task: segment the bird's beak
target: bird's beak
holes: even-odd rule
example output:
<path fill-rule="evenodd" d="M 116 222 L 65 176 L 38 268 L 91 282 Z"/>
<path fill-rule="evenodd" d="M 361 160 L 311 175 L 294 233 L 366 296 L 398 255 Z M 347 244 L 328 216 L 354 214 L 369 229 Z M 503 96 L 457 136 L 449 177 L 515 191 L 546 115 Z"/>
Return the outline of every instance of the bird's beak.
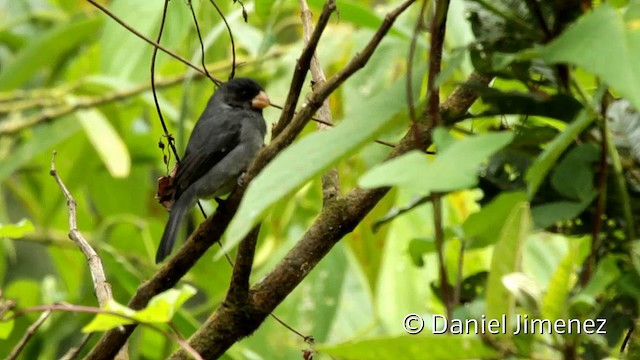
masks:
<path fill-rule="evenodd" d="M 270 101 L 267 95 L 264 91 L 260 91 L 260 92 L 257 96 L 252 99 L 251 103 L 252 107 L 258 109 L 262 109 L 270 105 Z"/>

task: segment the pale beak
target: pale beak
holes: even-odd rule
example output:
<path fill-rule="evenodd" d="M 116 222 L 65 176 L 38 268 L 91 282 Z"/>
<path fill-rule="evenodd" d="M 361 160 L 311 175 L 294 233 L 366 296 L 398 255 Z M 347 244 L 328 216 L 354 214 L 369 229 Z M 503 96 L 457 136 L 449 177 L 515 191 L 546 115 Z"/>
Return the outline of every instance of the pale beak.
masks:
<path fill-rule="evenodd" d="M 257 96 L 252 99 L 251 104 L 252 107 L 258 109 L 262 109 L 270 105 L 270 101 L 267 95 L 264 91 L 260 91 L 260 92 Z"/>

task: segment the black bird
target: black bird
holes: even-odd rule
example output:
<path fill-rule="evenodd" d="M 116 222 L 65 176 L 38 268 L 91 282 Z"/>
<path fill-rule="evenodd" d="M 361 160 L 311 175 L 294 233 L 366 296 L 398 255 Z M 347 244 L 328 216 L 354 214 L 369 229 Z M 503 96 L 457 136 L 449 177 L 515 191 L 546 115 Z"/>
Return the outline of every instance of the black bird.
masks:
<path fill-rule="evenodd" d="M 263 144 L 266 131 L 266 125 L 261 110 L 269 105 L 269 99 L 263 89 L 256 81 L 246 78 L 235 78 L 220 86 L 210 99 L 204 111 L 198 120 L 191 134 L 184 157 L 180 163 L 174 179 L 174 203 L 156 255 L 156 263 L 161 262 L 171 251 L 180 225 L 188 210 L 194 206 L 198 199 L 217 197 L 230 192 L 236 184 L 239 177 L 254 158 Z"/>

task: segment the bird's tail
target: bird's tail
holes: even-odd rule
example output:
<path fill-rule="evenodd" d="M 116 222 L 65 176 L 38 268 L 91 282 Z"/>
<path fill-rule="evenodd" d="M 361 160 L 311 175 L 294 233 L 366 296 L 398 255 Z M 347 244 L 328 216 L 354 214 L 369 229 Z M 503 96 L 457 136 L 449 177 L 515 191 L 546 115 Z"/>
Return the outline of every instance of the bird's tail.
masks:
<path fill-rule="evenodd" d="M 158 248 L 156 256 L 156 264 L 164 260 L 170 253 L 173 247 L 180 225 L 191 205 L 190 197 L 188 193 L 183 193 L 180 197 L 174 204 L 170 213 L 169 219 L 167 223 Z"/>

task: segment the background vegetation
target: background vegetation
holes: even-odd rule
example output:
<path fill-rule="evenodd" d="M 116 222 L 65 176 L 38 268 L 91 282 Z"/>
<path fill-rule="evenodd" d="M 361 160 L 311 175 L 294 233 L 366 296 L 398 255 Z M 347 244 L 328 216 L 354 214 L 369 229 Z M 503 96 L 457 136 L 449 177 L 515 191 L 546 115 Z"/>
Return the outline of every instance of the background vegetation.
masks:
<path fill-rule="evenodd" d="M 315 223 L 324 220 L 322 175 L 335 166 L 339 175 L 339 193 L 346 194 L 356 188 L 392 187 L 373 209 L 343 238 L 273 312 L 295 331 L 268 317 L 251 336 L 237 342 L 221 357 L 227 359 L 300 359 L 313 353 L 315 359 L 465 359 L 470 358 L 599 359 L 611 356 L 639 357 L 637 333 L 629 333 L 638 316 L 640 245 L 636 239 L 640 201 L 640 114 L 640 3 L 636 1 L 512 1 L 455 0 L 414 2 L 400 15 L 367 64 L 328 97 L 335 128 L 319 133 L 314 122 L 251 183 L 223 242 L 233 258 L 238 244 L 256 223 L 262 222 L 250 283 L 260 282 Z M 155 199 L 156 181 L 175 164 L 155 109 L 150 83 L 153 48 L 85 0 L 0 0 L 0 269 L 1 309 L 20 316 L 0 324 L 0 355 L 7 356 L 42 313 L 23 311 L 39 305 L 69 304 L 99 307 L 86 259 L 68 237 L 70 219 L 65 196 L 49 173 L 54 149 L 58 174 L 76 199 L 78 228 L 100 255 L 115 301 L 125 305 L 142 283 L 156 275 L 155 250 L 168 215 Z M 304 45 L 299 2 L 258 0 L 249 2 L 217 1 L 232 31 L 237 57 L 236 75 L 259 79 L 274 104 L 285 105 L 295 67 Z M 429 319 L 436 313 L 463 319 L 520 315 L 548 319 L 607 319 L 606 334 L 503 336 L 432 335 L 429 322 L 421 335 L 407 335 L 401 320 L 411 312 Z M 161 44 L 202 68 L 200 44 L 189 5 L 193 6 L 204 44 L 206 69 L 223 80 L 231 72 L 231 43 L 225 26 L 209 2 L 169 1 Z M 191 336 L 225 299 L 233 271 L 216 244 L 180 281 L 197 291 L 190 299 L 163 299 L 177 309 L 153 309 L 150 320 L 165 331 Z M 339 73 L 364 47 L 399 1 L 340 1 L 317 47 L 318 60 L 328 79 Z M 215 87 L 210 80 L 161 51 L 155 62 L 156 87 L 162 112 L 180 154 L 197 118 Z M 78 311 L 53 311 L 19 354 L 21 359 L 58 359 L 83 340 L 82 329 L 95 315 Z M 397 144 L 408 130 L 435 123 L 427 105 L 429 87 L 439 87 L 442 102 L 471 76 L 481 80 L 463 85 L 480 96 L 470 109 L 442 114 L 441 127 L 428 131 L 431 156 L 415 151 L 381 164 L 393 149 L 374 140 Z M 111 0 L 104 6 L 133 28 L 155 40 L 166 2 Z M 176 340 L 148 326 L 138 326 L 129 340 L 130 358 L 165 358 L 179 347 Z M 432 24 L 437 7 L 448 9 L 442 71 L 429 71 Z M 281 115 L 278 108 L 265 109 L 269 130 Z M 203 217 L 194 210 L 183 238 L 194 230 Z M 316 21 L 325 2 L 308 0 Z M 87 355 L 101 337 L 97 332 L 80 352 Z M 301 102 L 311 93 L 310 74 L 302 87 Z M 157 320 L 166 314 L 173 315 L 171 329 Z M 202 202 L 207 215 L 215 212 L 216 202 Z M 618 352 L 628 336 L 625 352 Z"/>

